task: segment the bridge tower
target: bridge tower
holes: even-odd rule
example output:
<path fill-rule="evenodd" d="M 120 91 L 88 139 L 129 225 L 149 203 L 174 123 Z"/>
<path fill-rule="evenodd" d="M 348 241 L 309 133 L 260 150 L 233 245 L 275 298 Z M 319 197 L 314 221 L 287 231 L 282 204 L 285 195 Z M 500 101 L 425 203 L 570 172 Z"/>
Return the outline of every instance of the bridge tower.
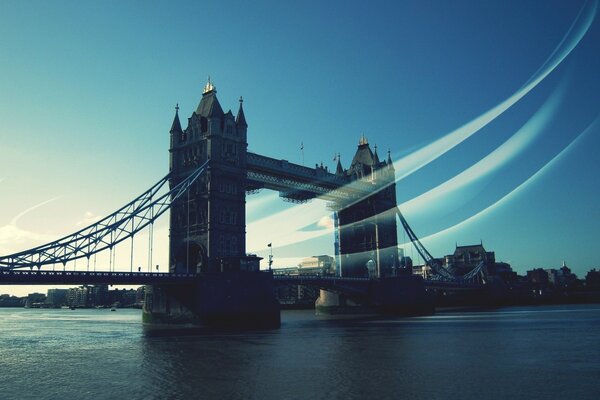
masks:
<path fill-rule="evenodd" d="M 376 148 L 372 151 L 366 138 L 363 136 L 349 168 L 345 171 L 338 158 L 336 174 L 345 177 L 352 188 L 352 183 L 369 184 L 373 186 L 372 194 L 357 202 L 348 204 L 340 201 L 334 204 L 335 210 L 334 222 L 337 228 L 336 237 L 337 241 L 336 257 L 339 261 L 338 271 L 342 277 L 370 277 L 368 295 L 361 299 L 348 297 L 341 293 L 322 289 L 315 305 L 317 313 L 329 314 L 344 313 L 360 313 L 373 311 L 373 306 L 377 311 L 407 314 L 419 314 L 431 312 L 432 306 L 426 295 L 422 279 L 412 275 L 412 271 L 399 268 L 397 241 L 395 179 L 394 167 L 389 152 L 387 160 L 380 161 Z"/>
<path fill-rule="evenodd" d="M 343 169 L 338 161 L 337 174 L 346 176 L 350 181 L 359 181 L 367 182 L 373 185 L 373 194 L 366 198 L 349 206 L 342 204 L 338 206 L 337 214 L 340 254 L 340 271 L 342 276 L 354 277 L 359 276 L 368 276 L 379 278 L 394 276 L 398 273 L 399 264 L 397 246 L 395 175 L 393 164 L 389 154 L 387 160 L 380 161 L 376 148 L 372 151 L 365 136 L 360 139 L 358 147 L 350 166 L 347 170 Z"/>
<path fill-rule="evenodd" d="M 172 188 L 198 167 L 208 161 L 208 171 L 189 189 L 189 195 L 183 197 L 171 208 L 170 229 L 170 272 L 203 272 L 233 270 L 248 267 L 245 246 L 245 192 L 247 137 L 247 125 L 241 99 L 238 112 L 235 119 L 231 111 L 224 113 L 216 95 L 216 88 L 209 80 L 204 89 L 199 105 L 188 120 L 187 128 L 182 130 L 177 109 L 170 133 L 170 169 L 172 176 L 169 183 Z"/>
<path fill-rule="evenodd" d="M 241 97 L 238 111 L 235 117 L 231 111 L 224 112 L 217 98 L 217 91 L 209 78 L 197 108 L 188 119 L 187 129 L 182 129 L 177 106 L 170 132 L 170 188 L 174 187 L 198 168 L 208 162 L 207 169 L 188 190 L 186 194 L 176 200 L 170 210 L 169 269 L 171 273 L 198 273 L 197 282 L 187 287 L 152 286 L 146 297 L 144 319 L 149 322 L 186 323 L 190 322 L 249 325 L 267 327 L 279 326 L 279 306 L 273 295 L 271 272 L 259 272 L 259 257 L 246 255 L 245 237 L 245 195 L 247 171 L 247 125 Z"/>

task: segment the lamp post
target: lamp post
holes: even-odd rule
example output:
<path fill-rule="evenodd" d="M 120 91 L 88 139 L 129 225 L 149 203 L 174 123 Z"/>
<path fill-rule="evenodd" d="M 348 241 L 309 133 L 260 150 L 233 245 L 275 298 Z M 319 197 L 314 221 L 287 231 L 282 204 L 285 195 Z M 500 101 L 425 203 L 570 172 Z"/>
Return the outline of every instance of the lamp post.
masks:
<path fill-rule="evenodd" d="M 269 267 L 269 271 L 271 271 L 272 267 L 273 259 L 272 247 L 272 243 L 269 243 L 267 246 L 269 247 L 270 251 L 268 262 Z"/>

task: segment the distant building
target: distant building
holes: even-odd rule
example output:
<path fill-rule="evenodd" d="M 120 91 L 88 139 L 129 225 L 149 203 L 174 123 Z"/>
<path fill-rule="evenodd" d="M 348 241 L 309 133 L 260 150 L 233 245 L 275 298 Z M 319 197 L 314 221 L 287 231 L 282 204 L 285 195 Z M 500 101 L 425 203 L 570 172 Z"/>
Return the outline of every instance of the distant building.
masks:
<path fill-rule="evenodd" d="M 90 306 L 110 306 L 109 299 L 109 294 L 108 285 L 96 285 L 92 287 L 89 295 L 90 299 Z"/>
<path fill-rule="evenodd" d="M 534 285 L 546 287 L 549 283 L 548 275 L 547 271 L 541 268 L 536 268 L 526 272 L 527 280 Z"/>
<path fill-rule="evenodd" d="M 412 268 L 413 274 L 421 276 L 424 279 L 431 279 L 432 274 L 432 270 L 430 266 L 426 264 L 422 264 L 424 265 L 413 265 Z"/>
<path fill-rule="evenodd" d="M 46 303 L 51 307 L 59 307 L 67 304 L 67 295 L 69 291 L 68 289 L 48 289 L 46 299 Z"/>
<path fill-rule="evenodd" d="M 596 289 L 600 289 L 600 271 L 596 270 L 596 268 L 591 269 L 586 275 L 585 280 L 586 287 Z"/>
<path fill-rule="evenodd" d="M 109 292 L 109 300 L 110 304 L 115 305 L 122 307 L 130 307 L 136 303 L 137 290 L 131 289 L 116 289 Z"/>
<path fill-rule="evenodd" d="M 295 284 L 289 285 L 279 285 L 275 286 L 274 291 L 276 297 L 281 305 L 291 307 L 314 307 L 314 304 L 319 295 L 319 289 L 315 287 Z M 336 267 L 335 258 L 327 255 L 319 255 L 310 257 L 303 259 L 297 267 L 290 267 L 273 269 L 274 275 L 291 275 L 295 276 L 300 275 L 332 275 L 336 273 Z"/>
<path fill-rule="evenodd" d="M 27 298 L 25 304 L 26 309 L 27 308 L 39 308 L 44 306 L 46 299 L 46 295 L 42 293 L 32 293 L 27 296 Z"/>
<path fill-rule="evenodd" d="M 70 307 L 75 307 L 84 308 L 90 306 L 88 297 L 89 293 L 89 287 L 85 286 L 79 286 L 81 287 L 67 289 L 69 290 L 67 297 L 67 302 Z"/>
<path fill-rule="evenodd" d="M 446 255 L 443 263 L 445 268 L 455 275 L 463 275 L 469 272 L 476 267 L 482 262 L 484 262 L 487 270 L 491 271 L 494 269 L 495 261 L 495 253 L 486 251 L 482 244 L 477 244 L 479 245 L 456 246 L 454 254 Z"/>
<path fill-rule="evenodd" d="M 335 273 L 335 260 L 333 257 L 326 255 L 319 255 L 306 258 L 302 260 L 299 266 L 298 273 L 305 275 L 313 274 L 318 275 L 330 275 Z"/>
<path fill-rule="evenodd" d="M 272 270 L 274 275 L 292 275 L 294 276 L 299 275 L 299 266 L 295 266 L 293 267 L 273 268 Z"/>
<path fill-rule="evenodd" d="M 23 307 L 25 304 L 26 298 L 24 297 L 20 297 L 12 296 L 8 294 L 4 294 L 0 295 L 0 307 Z"/>
<path fill-rule="evenodd" d="M 512 283 L 517 282 L 518 278 L 517 273 L 512 270 L 510 264 L 502 262 L 496 262 L 492 268 L 488 268 L 488 275 L 492 275 L 497 276 L 502 279 L 505 283 Z"/>

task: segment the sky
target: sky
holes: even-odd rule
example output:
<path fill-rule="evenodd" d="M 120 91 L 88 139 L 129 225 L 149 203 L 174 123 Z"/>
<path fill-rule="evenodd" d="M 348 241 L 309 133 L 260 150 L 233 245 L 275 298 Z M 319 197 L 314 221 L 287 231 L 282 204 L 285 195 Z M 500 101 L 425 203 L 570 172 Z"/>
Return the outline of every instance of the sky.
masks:
<path fill-rule="evenodd" d="M 406 219 L 431 253 L 438 257 L 454 252 L 454 246 L 481 243 L 520 274 L 533 267 L 556 268 L 564 262 L 580 277 L 600 264 L 596 250 L 600 212 L 597 153 L 600 148 L 600 30 L 597 1 L 293 1 L 101 1 L 0 1 L 0 256 L 55 240 L 107 215 L 140 194 L 168 172 L 169 131 L 177 102 L 183 123 L 197 107 L 208 75 L 216 87 L 222 108 L 237 111 L 239 97 L 243 95 L 250 151 L 300 164 L 335 166 L 335 153 L 347 169 L 363 133 L 383 158 L 389 150 L 396 167 L 398 203 Z M 326 203 L 317 199 L 301 206 L 283 202 L 276 193 L 267 191 L 247 197 L 247 250 L 266 257 L 268 243 L 272 243 L 275 266 L 295 265 L 302 257 L 333 253 L 333 235 Z M 168 221 L 166 215 L 155 225 L 153 263 L 167 270 Z M 135 266 L 147 267 L 148 232 L 135 237 Z M 117 251 L 119 269 L 130 270 L 129 246 Z M 32 287 L 0 287 L 0 292 L 20 294 L 33 291 Z M 410 244 L 400 243 L 406 254 L 420 261 Z M 400 242 L 408 240 L 399 229 Z"/>

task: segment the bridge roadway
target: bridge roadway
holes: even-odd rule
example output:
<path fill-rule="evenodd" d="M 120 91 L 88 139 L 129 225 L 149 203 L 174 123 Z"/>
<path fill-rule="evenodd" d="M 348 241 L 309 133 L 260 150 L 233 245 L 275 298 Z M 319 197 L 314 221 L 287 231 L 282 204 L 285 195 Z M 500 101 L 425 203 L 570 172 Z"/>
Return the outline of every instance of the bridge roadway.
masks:
<path fill-rule="evenodd" d="M 317 286 L 323 289 L 335 291 L 349 292 L 363 292 L 368 290 L 369 283 L 375 281 L 375 279 L 359 277 L 343 277 L 323 275 L 297 275 L 275 274 L 274 277 L 275 284 L 285 285 L 287 284 L 310 285 Z M 424 280 L 424 285 L 426 290 L 446 290 L 459 291 L 481 289 L 484 285 L 477 283 L 451 281 L 433 280 Z"/>
<path fill-rule="evenodd" d="M 344 176 L 340 176 L 330 172 L 326 169 L 318 166 L 311 168 L 292 163 L 286 160 L 281 160 L 253 153 L 247 152 L 247 169 L 246 190 L 251 191 L 264 188 L 278 191 L 281 197 L 294 201 L 304 201 L 319 197 L 324 200 L 335 201 L 347 201 L 371 195 L 374 191 L 374 181 L 352 181 Z"/>
<path fill-rule="evenodd" d="M 129 272 L 83 271 L 27 270 L 2 269 L 0 273 L 0 284 L 13 285 L 41 285 L 56 284 L 61 285 L 100 284 L 123 285 L 177 284 L 189 283 L 199 278 L 199 274 L 189 273 Z M 370 284 L 374 280 L 370 278 L 356 277 L 342 277 L 322 275 L 297 275 L 273 274 L 274 285 L 303 285 L 316 286 L 323 289 L 350 294 L 364 294 L 368 292 Z M 481 289 L 484 285 L 430 280 L 424 280 L 425 288 L 429 290 L 466 290 Z"/>
<path fill-rule="evenodd" d="M 198 276 L 195 274 L 180 273 L 176 274 L 153 272 L 134 272 L 72 271 L 32 270 L 12 270 L 6 269 L 0 271 L 0 284 L 34 285 L 39 284 L 45 285 L 50 284 L 68 285 L 73 284 L 79 285 L 84 284 L 136 285 L 163 284 L 179 284 L 193 281 Z"/>

